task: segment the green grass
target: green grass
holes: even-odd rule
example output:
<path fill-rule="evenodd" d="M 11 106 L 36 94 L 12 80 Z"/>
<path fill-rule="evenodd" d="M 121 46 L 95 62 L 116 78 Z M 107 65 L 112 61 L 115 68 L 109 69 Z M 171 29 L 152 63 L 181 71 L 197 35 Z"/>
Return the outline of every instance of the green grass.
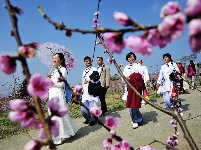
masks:
<path fill-rule="evenodd" d="M 20 124 L 15 122 L 11 122 L 8 117 L 9 112 L 4 112 L 6 113 L 1 113 L 0 120 L 0 140 L 6 138 L 7 138 L 11 136 L 16 135 L 23 132 L 28 131 L 26 130 L 21 128 Z M 112 93 L 108 93 L 106 96 L 106 101 L 108 108 L 108 110 L 112 110 L 118 108 L 125 107 L 125 102 L 121 100 L 120 93 L 120 95 Z M 78 105 L 72 104 L 68 106 L 70 106 L 70 110 L 69 115 L 74 119 L 83 117 L 80 109 L 80 105 Z M 47 115 L 47 110 L 44 106 L 44 108 L 43 112 Z M 38 120 L 38 117 L 37 118 Z"/>
<path fill-rule="evenodd" d="M 25 130 L 21 128 L 19 123 L 11 122 L 8 117 L 8 113 L 1 113 L 0 122 L 0 140 L 4 138 L 10 137 L 10 136 L 18 134 L 25 131 Z"/>
<path fill-rule="evenodd" d="M 2 113 L 0 117 L 0 140 L 11 136 L 14 135 L 19 134 L 19 133 L 27 131 L 27 130 L 21 128 L 19 123 L 11 122 L 8 117 L 8 112 L 4 113 Z M 106 95 L 106 100 L 107 106 L 109 111 L 114 109 L 121 108 L 125 107 L 125 101 L 121 100 L 122 94 L 123 93 L 116 93 L 108 92 Z M 69 115 L 74 119 L 83 117 L 80 109 L 80 105 L 72 104 L 69 105 L 70 109 Z M 152 94 L 150 97 L 152 98 L 150 99 L 155 99 L 160 97 L 160 96 L 156 94 Z M 44 106 L 44 112 L 46 116 L 47 114 L 47 110 Z M 100 107 L 100 102 L 99 105 Z"/>

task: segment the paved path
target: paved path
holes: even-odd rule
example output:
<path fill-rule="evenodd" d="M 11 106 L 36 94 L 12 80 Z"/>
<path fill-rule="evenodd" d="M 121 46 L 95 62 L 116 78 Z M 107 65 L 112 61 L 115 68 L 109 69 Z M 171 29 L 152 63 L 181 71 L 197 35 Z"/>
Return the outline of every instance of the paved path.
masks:
<path fill-rule="evenodd" d="M 169 121 L 171 120 L 169 116 L 153 108 L 148 105 L 146 105 L 141 108 L 142 115 L 143 113 L 144 123 L 137 129 L 132 129 L 131 122 L 127 108 L 117 109 L 112 111 L 108 114 L 120 118 L 119 126 L 116 130 L 118 135 L 120 135 L 124 139 L 130 142 L 132 146 L 136 148 L 141 145 L 145 145 L 153 141 L 154 138 L 165 143 L 168 136 L 173 134 L 174 130 Z M 79 130 L 74 137 L 65 140 L 62 145 L 57 146 L 58 150 L 99 150 L 103 149 L 102 142 L 105 138 L 109 137 L 109 133 L 99 125 L 89 126 L 82 123 L 84 120 L 83 118 L 74 119 Z M 180 96 L 182 100 L 182 107 L 184 110 L 184 114 L 183 119 L 188 118 L 189 114 L 193 117 L 201 113 L 201 93 L 196 90 L 189 90 L 187 94 L 183 94 Z M 18 135 L 12 136 L 11 138 L 0 140 L 0 150 L 22 150 L 24 145 L 32 139 L 30 137 L 37 138 L 37 131 L 29 131 L 30 136 L 25 133 Z M 199 120 L 198 118 L 187 121 L 187 126 L 191 134 L 200 150 L 201 148 L 201 117 Z M 179 132 L 180 132 L 178 149 L 183 150 L 191 150 L 187 142 L 183 137 L 183 134 L 180 128 L 178 128 Z M 151 145 L 157 150 L 165 150 L 165 146 L 158 143 L 155 143 Z M 164 104 L 162 98 L 157 99 L 152 101 L 164 107 Z M 43 146 L 42 150 L 47 150 L 47 148 Z M 102 116 L 101 121 L 105 120 Z"/>

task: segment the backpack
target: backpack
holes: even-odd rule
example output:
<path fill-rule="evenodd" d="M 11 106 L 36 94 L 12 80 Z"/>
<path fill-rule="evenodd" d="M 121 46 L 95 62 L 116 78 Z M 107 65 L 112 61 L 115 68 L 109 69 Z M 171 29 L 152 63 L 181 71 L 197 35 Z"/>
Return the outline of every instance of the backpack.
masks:
<path fill-rule="evenodd" d="M 70 102 L 71 100 L 71 91 L 69 90 L 67 85 L 65 83 L 65 93 L 66 103 Z"/>
<path fill-rule="evenodd" d="M 174 81 L 173 82 L 173 85 L 176 90 L 178 91 L 182 91 L 183 89 L 183 79 L 180 73 L 175 70 L 169 75 L 170 80 Z"/>
<path fill-rule="evenodd" d="M 89 95 L 93 95 L 94 97 L 99 96 L 100 96 L 101 82 L 100 84 L 99 78 L 100 80 L 99 72 L 97 71 L 93 71 L 93 72 L 89 77 L 90 79 L 88 87 L 88 91 Z"/>

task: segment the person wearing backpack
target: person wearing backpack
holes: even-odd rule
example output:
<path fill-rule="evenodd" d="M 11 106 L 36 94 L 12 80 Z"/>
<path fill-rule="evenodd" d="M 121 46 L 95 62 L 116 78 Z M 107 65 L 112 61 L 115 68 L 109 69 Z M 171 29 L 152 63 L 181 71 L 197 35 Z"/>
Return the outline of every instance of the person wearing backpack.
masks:
<path fill-rule="evenodd" d="M 93 68 L 92 65 L 91 58 L 88 56 L 87 55 L 84 59 L 84 63 L 86 67 L 83 72 L 82 77 L 82 83 L 83 91 L 82 98 L 81 102 L 89 109 L 97 105 L 99 101 L 99 96 L 94 93 L 94 92 L 90 90 L 90 95 L 89 92 L 89 83 L 92 85 L 91 83 L 93 82 L 92 79 L 93 77 L 91 76 L 94 71 L 97 72 L 97 70 L 94 66 Z M 82 106 L 81 105 L 81 110 L 83 115 L 85 119 L 84 124 L 89 124 L 89 126 L 92 126 L 96 124 L 96 122 L 95 118 L 91 116 L 89 112 Z M 91 79 L 89 78 L 91 77 Z M 96 96 L 93 96 L 94 95 Z"/>
<path fill-rule="evenodd" d="M 165 63 L 165 64 L 162 65 L 160 71 L 157 82 L 157 90 L 162 84 L 161 90 L 163 91 L 161 91 L 163 95 L 163 97 L 165 104 L 167 110 L 170 110 L 173 104 L 172 94 L 173 86 L 173 82 L 170 78 L 170 75 L 174 72 L 172 71 L 176 71 L 179 72 L 179 68 L 177 67 L 176 62 L 175 64 L 171 58 L 171 55 L 168 53 L 167 53 L 163 55 L 163 59 Z"/>

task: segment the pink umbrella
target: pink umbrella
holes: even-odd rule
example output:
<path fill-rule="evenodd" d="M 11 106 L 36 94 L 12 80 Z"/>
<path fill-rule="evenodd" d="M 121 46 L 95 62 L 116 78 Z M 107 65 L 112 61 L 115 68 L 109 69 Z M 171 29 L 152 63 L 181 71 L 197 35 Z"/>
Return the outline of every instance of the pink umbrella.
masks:
<path fill-rule="evenodd" d="M 53 42 L 45 42 L 47 43 L 43 43 L 39 45 L 36 51 L 36 55 L 38 56 L 38 59 L 48 67 L 51 67 L 52 69 L 53 59 L 53 55 L 56 53 L 63 53 L 64 55 L 66 67 L 68 70 L 72 70 L 75 66 L 76 60 L 75 62 L 75 58 L 72 52 L 64 46 Z"/>

